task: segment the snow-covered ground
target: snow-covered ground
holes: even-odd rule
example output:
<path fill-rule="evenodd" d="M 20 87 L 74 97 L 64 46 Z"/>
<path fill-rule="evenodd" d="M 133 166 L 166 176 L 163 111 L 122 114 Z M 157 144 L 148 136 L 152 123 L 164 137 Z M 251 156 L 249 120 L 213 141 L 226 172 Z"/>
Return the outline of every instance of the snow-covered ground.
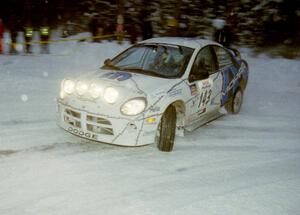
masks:
<path fill-rule="evenodd" d="M 243 53 L 250 66 L 250 77 L 243 108 L 240 114 L 235 116 L 227 115 L 177 139 L 172 153 L 162 153 L 153 145 L 135 148 L 127 148 L 89 142 L 72 136 L 56 126 L 56 107 L 55 98 L 58 93 L 60 82 L 66 74 L 92 70 L 98 67 L 105 59 L 128 46 L 106 42 L 99 44 L 70 42 L 51 45 L 51 55 L 38 55 L 38 47 L 34 47 L 35 55 L 0 56 L 0 215 L 38 214 L 49 215 L 67 214 L 71 215 L 78 214 L 91 215 L 95 214 L 112 215 L 159 215 L 180 214 L 184 215 L 215 214 L 261 214 L 265 215 L 300 214 L 300 60 L 272 59 L 266 56 L 252 57 L 246 49 Z"/>

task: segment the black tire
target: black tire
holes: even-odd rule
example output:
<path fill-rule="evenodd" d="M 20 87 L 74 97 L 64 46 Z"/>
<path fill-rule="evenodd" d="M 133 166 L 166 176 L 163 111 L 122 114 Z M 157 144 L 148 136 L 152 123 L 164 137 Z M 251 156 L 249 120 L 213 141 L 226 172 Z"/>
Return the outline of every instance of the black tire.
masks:
<path fill-rule="evenodd" d="M 225 104 L 225 109 L 226 109 L 228 113 L 234 114 L 238 114 L 240 112 L 243 101 L 243 90 L 242 92 L 241 88 L 237 88 L 236 92 L 235 92 L 233 97 Z"/>
<path fill-rule="evenodd" d="M 240 82 L 240 86 L 244 92 L 244 89 L 245 91 L 248 81 L 249 77 L 248 76 L 247 78 L 242 75 Z M 248 65 L 246 61 L 244 60 L 242 60 L 241 67 L 243 63 L 245 65 L 246 67 L 248 71 Z M 247 75 L 249 76 L 249 74 Z"/>
<path fill-rule="evenodd" d="M 170 105 L 166 110 L 163 115 L 157 129 L 156 140 L 157 146 L 160 151 L 167 152 L 171 152 L 173 148 L 175 136 L 176 124 L 176 110 L 174 106 Z"/>

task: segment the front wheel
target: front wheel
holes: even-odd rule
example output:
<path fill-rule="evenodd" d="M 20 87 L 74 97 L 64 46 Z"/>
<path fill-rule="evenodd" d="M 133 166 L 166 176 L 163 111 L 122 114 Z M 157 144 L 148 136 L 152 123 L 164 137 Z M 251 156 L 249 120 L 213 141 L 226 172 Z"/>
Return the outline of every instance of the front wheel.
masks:
<path fill-rule="evenodd" d="M 238 88 L 235 93 L 233 97 L 228 103 L 228 104 L 225 105 L 225 107 L 227 111 L 228 112 L 232 114 L 238 114 L 240 112 L 243 101 L 243 91 L 239 88 Z"/>
<path fill-rule="evenodd" d="M 170 105 L 166 110 L 163 115 L 159 124 L 158 127 L 156 135 L 156 142 L 157 146 L 160 151 L 168 152 L 172 151 L 174 143 L 176 126 L 176 110 L 174 106 Z"/>

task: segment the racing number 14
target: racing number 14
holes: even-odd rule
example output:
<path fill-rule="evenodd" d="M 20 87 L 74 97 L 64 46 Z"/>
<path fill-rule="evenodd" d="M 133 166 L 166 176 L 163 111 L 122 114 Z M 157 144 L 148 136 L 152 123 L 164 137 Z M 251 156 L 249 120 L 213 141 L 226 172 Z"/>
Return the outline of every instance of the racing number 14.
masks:
<path fill-rule="evenodd" d="M 203 90 L 200 96 L 200 100 L 199 103 L 198 108 L 201 110 L 206 108 L 207 104 L 209 104 L 209 103 L 211 99 L 211 95 L 212 91 L 211 89 L 208 89 L 204 91 Z"/>

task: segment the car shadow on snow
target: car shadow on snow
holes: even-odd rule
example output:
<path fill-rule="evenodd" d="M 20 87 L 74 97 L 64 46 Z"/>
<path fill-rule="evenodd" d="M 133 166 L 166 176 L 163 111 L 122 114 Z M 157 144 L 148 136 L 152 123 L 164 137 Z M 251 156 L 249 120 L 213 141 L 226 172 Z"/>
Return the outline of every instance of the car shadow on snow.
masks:
<path fill-rule="evenodd" d="M 18 152 L 17 150 L 0 150 L 0 158 L 4 156 L 8 156 L 14 154 Z"/>

